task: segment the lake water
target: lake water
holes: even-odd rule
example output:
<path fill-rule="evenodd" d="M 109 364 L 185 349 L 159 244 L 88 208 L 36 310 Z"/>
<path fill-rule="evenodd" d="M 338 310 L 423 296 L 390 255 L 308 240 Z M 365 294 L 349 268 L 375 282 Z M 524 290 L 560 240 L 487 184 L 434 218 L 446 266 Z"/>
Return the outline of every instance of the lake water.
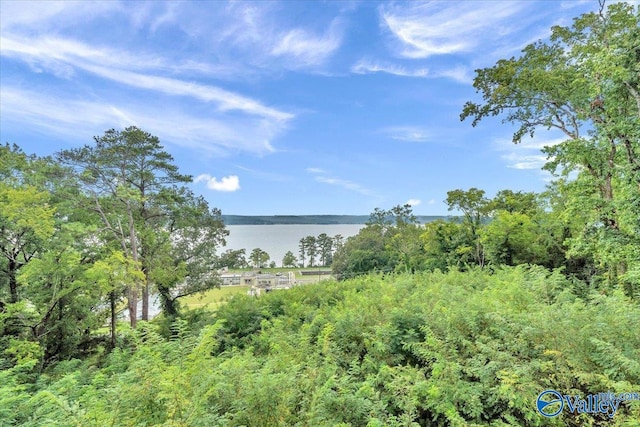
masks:
<path fill-rule="evenodd" d="M 227 245 L 217 252 L 222 252 L 228 249 L 245 249 L 247 261 L 251 251 L 255 248 L 260 248 L 268 253 L 271 261 L 275 261 L 277 266 L 281 266 L 284 255 L 287 251 L 291 251 L 298 257 L 300 239 L 310 235 L 316 237 L 323 232 L 332 237 L 339 234 L 345 239 L 357 234 L 364 224 L 347 224 L 313 225 L 302 224 L 304 225 L 227 225 L 230 234 L 227 238 Z M 150 316 L 155 317 L 160 311 L 159 297 L 155 294 L 150 301 Z M 142 301 L 138 303 L 138 315 L 140 319 L 142 309 Z M 124 309 L 122 315 L 124 319 L 128 319 L 128 310 Z"/>
<path fill-rule="evenodd" d="M 259 248 L 267 252 L 270 256 L 270 260 L 281 266 L 282 260 L 286 252 L 291 251 L 297 258 L 299 251 L 299 240 L 310 235 L 316 237 L 325 232 L 330 238 L 338 234 L 345 238 L 356 235 L 365 224 L 342 224 L 314 225 L 304 224 L 302 225 L 227 225 L 230 234 L 227 238 L 227 245 L 220 252 L 230 249 L 236 250 L 245 249 L 247 261 L 251 251 L 255 248 Z"/>

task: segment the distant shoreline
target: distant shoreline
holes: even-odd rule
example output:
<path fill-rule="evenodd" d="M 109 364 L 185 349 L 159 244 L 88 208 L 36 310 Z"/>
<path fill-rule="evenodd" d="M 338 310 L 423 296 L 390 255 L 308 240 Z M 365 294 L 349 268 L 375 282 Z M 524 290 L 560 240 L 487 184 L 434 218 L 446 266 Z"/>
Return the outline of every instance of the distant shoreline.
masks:
<path fill-rule="evenodd" d="M 369 215 L 284 215 L 262 216 L 230 215 L 221 215 L 225 225 L 302 225 L 306 224 L 323 225 L 352 224 L 365 224 L 369 219 Z M 424 224 L 430 222 L 440 219 L 449 219 L 449 216 L 416 216 L 419 222 Z"/>

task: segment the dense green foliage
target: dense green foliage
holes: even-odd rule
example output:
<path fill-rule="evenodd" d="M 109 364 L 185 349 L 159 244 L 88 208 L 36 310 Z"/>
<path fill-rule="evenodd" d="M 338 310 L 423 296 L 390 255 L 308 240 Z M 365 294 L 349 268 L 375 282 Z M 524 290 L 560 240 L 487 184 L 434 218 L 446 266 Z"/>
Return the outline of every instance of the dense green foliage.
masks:
<path fill-rule="evenodd" d="M 461 117 L 477 122 L 499 114 L 516 126 L 514 143 L 545 128 L 561 131 L 567 139 L 543 150 L 550 155 L 546 168 L 558 175 L 543 195 L 504 190 L 489 198 L 481 188 L 450 190 L 445 203 L 460 216 L 421 225 L 408 205 L 375 210 L 359 234 L 346 240 L 324 234 L 300 239 L 298 258 L 289 250 L 283 265 L 331 265 L 337 280 L 254 297 L 236 295 L 214 312 L 181 310 L 178 299 L 219 285 L 215 269 L 247 267 L 245 250 L 215 253 L 227 233 L 219 211 L 185 187 L 192 179 L 181 174 L 157 138 L 135 127 L 108 131 L 91 145 L 58 153 L 53 159 L 27 155 L 16 146 L 0 146 L 0 425 L 19 426 L 314 426 L 639 425 L 640 400 L 624 402 L 612 420 L 605 415 L 563 413 L 556 418 L 544 418 L 535 411 L 537 393 L 550 388 L 572 395 L 640 391 L 640 34 L 640 8 L 621 2 L 577 18 L 571 27 L 553 27 L 551 40 L 528 45 L 520 56 L 478 71 L 474 84 L 483 100 L 466 104 Z M 158 293 L 164 313 L 152 322 L 136 323 L 137 300 L 142 298 L 142 320 L 149 318 L 149 296 Z M 271 261 L 266 253 L 257 247 L 248 257 L 257 268 Z M 127 323 L 116 318 L 126 306 L 132 315 Z"/>
<path fill-rule="evenodd" d="M 569 254 L 567 250 L 567 240 L 576 233 L 577 225 L 572 220 L 564 220 L 555 212 L 545 209 L 551 195 L 508 191 L 502 190 L 492 199 L 486 198 L 483 190 L 472 188 L 466 191 L 454 190 L 449 192 L 447 202 L 451 208 L 461 211 L 462 216 L 447 220 L 438 220 L 422 225 L 416 222 L 409 206 L 398 206 L 388 211 L 378 209 L 371 216 L 369 223 L 355 236 L 350 238 L 336 251 L 332 268 L 337 278 L 344 279 L 374 271 L 383 272 L 432 271 L 436 269 L 446 270 L 452 268 L 463 270 L 474 267 L 493 267 L 503 265 L 536 264 L 551 268 L 563 267 L 567 275 L 587 280 L 597 273 L 586 258 Z"/>
<path fill-rule="evenodd" d="M 574 218 L 576 229 L 567 243 L 569 255 L 591 259 L 600 274 L 596 280 L 613 285 L 622 284 L 630 292 L 636 292 L 640 275 L 640 100 L 640 7 L 623 2 L 606 5 L 601 1 L 600 11 L 585 14 L 575 19 L 571 27 L 554 27 L 549 41 L 540 41 L 526 47 L 520 57 L 501 60 L 493 67 L 477 70 L 474 86 L 482 96 L 482 102 L 468 102 L 464 108 L 461 118 L 472 118 L 473 124 L 498 114 L 517 127 L 512 140 L 517 144 L 526 137 L 545 130 L 553 130 L 564 136 L 563 142 L 543 148 L 549 157 L 545 168 L 560 178 L 551 188 L 563 200 L 556 206 L 558 217 Z"/>
<path fill-rule="evenodd" d="M 227 233 L 218 210 L 210 208 L 204 199 L 193 194 L 183 185 L 192 179 L 178 173 L 170 155 L 164 151 L 158 139 L 132 126 L 121 132 L 112 130 L 95 139 L 95 144 L 58 153 L 55 158 L 27 155 L 16 145 L 0 146 L 0 327 L 0 367 L 10 367 L 23 349 L 39 354 L 38 365 L 43 366 L 95 351 L 107 338 L 111 348 L 115 347 L 117 319 L 126 300 L 131 325 L 135 327 L 138 298 L 142 297 L 142 320 L 148 320 L 150 292 L 159 294 L 164 314 L 169 318 L 178 316 L 178 298 L 220 285 L 210 261 Z M 110 327 L 109 335 L 97 331 L 106 325 Z"/>
<path fill-rule="evenodd" d="M 265 268 L 270 259 L 270 255 L 265 251 L 259 248 L 254 248 L 249 256 L 250 260 L 254 268 Z"/>
<path fill-rule="evenodd" d="M 593 287 L 607 290 L 620 287 L 629 295 L 640 296 L 640 30 L 640 8 L 623 2 L 606 5 L 602 1 L 600 11 L 581 15 L 568 27 L 554 27 L 549 41 L 537 41 L 523 49 L 521 56 L 498 61 L 493 67 L 477 70 L 474 84 L 482 101 L 466 103 L 460 118 L 471 118 L 473 126 L 496 115 L 517 127 L 512 140 L 516 144 L 537 133 L 551 130 L 557 132 L 544 135 L 555 141 L 542 150 L 549 156 L 545 168 L 557 177 L 544 194 L 520 193 L 504 189 L 489 200 L 482 189 L 455 189 L 448 192 L 446 202 L 451 210 L 461 214 L 460 221 L 435 221 L 427 224 L 423 233 L 394 219 L 400 207 L 374 213 L 369 224 L 336 254 L 333 269 L 338 277 L 345 278 L 372 271 L 405 271 L 529 264 L 537 264 L 551 268 L 562 267 L 568 276 L 583 280 Z"/>
<path fill-rule="evenodd" d="M 344 238 L 340 235 L 330 236 L 325 233 L 322 233 L 317 236 L 310 235 L 303 237 L 299 240 L 298 252 L 300 260 L 299 267 L 326 267 L 332 265 L 334 252 L 339 248 Z M 292 251 L 287 260 L 291 265 L 294 261 Z M 285 265 L 283 259 L 283 266 Z"/>
<path fill-rule="evenodd" d="M 342 425 L 346 426 L 471 425 L 633 425 L 640 417 L 640 401 L 623 403 L 612 421 L 592 415 L 574 415 L 566 412 L 551 421 L 536 413 L 534 401 L 541 390 L 553 388 L 580 395 L 601 391 L 627 392 L 640 388 L 640 334 L 640 307 L 618 291 L 608 296 L 593 293 L 578 298 L 575 283 L 540 267 L 510 267 L 491 273 L 479 271 L 365 277 L 342 282 L 326 282 L 254 298 L 238 296 L 219 309 L 210 323 L 199 330 L 183 321 L 174 322 L 169 338 L 163 338 L 154 326 L 146 324 L 124 335 L 122 345 L 110 354 L 62 363 L 33 382 L 32 367 L 35 356 L 26 347 L 15 353 L 18 363 L 0 375 L 0 412 L 11 425 L 36 426 L 126 426 L 149 425 L 180 426 L 241 426 Z"/>

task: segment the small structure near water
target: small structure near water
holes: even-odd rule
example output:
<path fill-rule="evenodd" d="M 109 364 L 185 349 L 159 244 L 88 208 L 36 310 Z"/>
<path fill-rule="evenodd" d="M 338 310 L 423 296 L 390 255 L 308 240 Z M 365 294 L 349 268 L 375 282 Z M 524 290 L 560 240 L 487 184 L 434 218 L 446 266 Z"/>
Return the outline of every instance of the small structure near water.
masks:
<path fill-rule="evenodd" d="M 220 275 L 223 286 L 250 286 L 248 295 L 256 296 L 268 292 L 275 290 L 288 289 L 296 285 L 295 275 L 293 272 L 281 273 L 262 273 L 258 270 L 253 272 L 237 273 L 224 273 Z"/>

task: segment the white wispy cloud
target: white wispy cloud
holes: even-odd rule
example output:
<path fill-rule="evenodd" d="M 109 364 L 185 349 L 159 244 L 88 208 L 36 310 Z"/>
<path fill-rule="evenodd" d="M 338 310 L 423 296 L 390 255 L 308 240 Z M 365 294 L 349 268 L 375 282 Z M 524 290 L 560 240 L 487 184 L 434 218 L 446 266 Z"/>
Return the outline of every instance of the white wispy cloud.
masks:
<path fill-rule="evenodd" d="M 442 78 L 450 79 L 459 83 L 470 84 L 473 80 L 473 72 L 470 67 L 463 65 L 459 65 L 452 67 L 432 70 L 425 67 L 410 67 L 383 61 L 375 61 L 366 59 L 362 59 L 351 67 L 350 71 L 355 74 L 363 74 L 384 73 L 402 77 L 425 78 L 429 78 L 433 79 Z"/>
<path fill-rule="evenodd" d="M 383 25 L 401 44 L 400 55 L 409 58 L 424 58 L 434 55 L 450 54 L 470 51 L 488 38 L 504 37 L 518 29 L 509 21 L 525 7 L 521 2 L 474 2 L 446 1 L 448 2 L 408 3 L 395 3 L 384 5 L 379 8 L 380 17 Z"/>
<path fill-rule="evenodd" d="M 588 4 L 593 2 L 590 0 L 571 0 L 569 1 L 561 1 L 560 3 L 560 7 L 564 9 L 568 9 L 580 6 L 584 4 Z"/>
<path fill-rule="evenodd" d="M 38 73 L 48 73 L 68 82 L 85 79 L 86 74 L 121 85 L 124 90 L 114 90 L 107 94 L 82 94 L 78 91 L 65 91 L 61 81 L 53 102 L 42 93 L 22 89 L 17 81 L 3 82 L 2 108 L 4 121 L 22 124 L 63 134 L 71 134 L 72 130 L 63 128 L 72 124 L 93 134 L 99 129 L 136 124 L 174 144 L 200 149 L 216 155 L 224 155 L 234 151 L 246 151 L 260 154 L 275 151 L 272 141 L 285 132 L 295 115 L 264 103 L 254 98 L 211 84 L 210 77 L 224 78 L 255 73 L 255 66 L 270 68 L 271 59 L 290 68 L 318 66 L 328 60 L 341 45 L 343 29 L 339 18 L 334 18 L 324 30 L 306 28 L 299 23 L 294 27 L 283 25 L 275 17 L 272 5 L 229 3 L 226 8 L 207 8 L 205 13 L 199 13 L 200 8 L 187 4 L 154 4 L 133 8 L 127 3 L 112 2 L 108 7 L 97 7 L 90 14 L 82 3 L 71 2 L 48 2 L 42 5 L 42 13 L 31 13 L 36 9 L 25 4 L 20 8 L 3 4 L 1 46 L 0 55 L 22 62 Z M 181 28 L 194 38 L 187 42 L 202 44 L 215 39 L 211 49 L 220 48 L 221 56 L 187 56 L 171 51 L 158 51 L 135 48 L 108 41 L 108 36 L 101 45 L 67 36 L 63 29 L 72 25 L 80 29 L 79 22 L 87 23 L 96 18 L 123 16 L 136 30 L 154 32 L 163 27 Z M 133 106 L 127 87 L 145 91 L 150 93 Z M 162 96 L 176 97 L 176 102 L 163 100 L 164 108 L 157 104 Z M 190 100 L 202 103 L 197 109 L 185 106 Z M 7 18 L 7 9 L 14 10 L 15 14 Z M 210 25 L 212 16 L 221 25 Z M 89 116 L 81 121 L 75 119 L 84 115 Z M 78 19 L 84 12 L 87 19 Z M 195 32 L 186 31 L 192 25 Z"/>
<path fill-rule="evenodd" d="M 215 177 L 208 174 L 201 174 L 194 179 L 194 183 L 205 182 L 207 187 L 208 188 L 215 191 L 228 192 L 234 192 L 240 189 L 240 185 L 238 176 L 234 175 L 223 177 L 219 180 Z"/>
<path fill-rule="evenodd" d="M 187 58 L 172 58 L 151 52 L 138 51 L 130 52 L 125 49 L 91 45 L 72 39 L 59 36 L 36 36 L 5 32 L 1 39 L 2 47 L 2 55 L 21 59 L 33 66 L 41 66 L 45 69 L 55 63 L 61 66 L 72 66 L 82 70 L 84 66 L 97 65 L 102 67 L 135 71 L 149 71 L 173 74 L 195 73 L 205 75 L 218 75 L 232 72 L 231 68 L 220 65 L 216 65 Z"/>
<path fill-rule="evenodd" d="M 157 136 L 165 143 L 191 148 L 214 155 L 223 155 L 240 150 L 255 153 L 266 153 L 274 151 L 271 142 L 285 130 L 281 123 L 258 117 L 237 117 L 233 115 L 221 115 L 216 118 L 209 116 L 197 116 L 183 112 L 179 107 L 170 107 L 148 103 L 139 104 L 128 100 L 84 100 L 76 99 L 67 94 L 30 91 L 4 85 L 0 102 L 4 123 L 27 126 L 67 137 L 73 140 L 87 140 L 109 128 L 136 125 Z"/>
<path fill-rule="evenodd" d="M 339 178 L 323 176 L 316 176 L 315 179 L 318 182 L 326 184 L 333 185 L 352 191 L 368 196 L 376 195 L 372 191 L 365 187 L 360 184 L 356 183 L 352 181 Z"/>
<path fill-rule="evenodd" d="M 409 205 L 413 207 L 413 206 L 417 206 L 421 204 L 423 202 L 419 199 L 414 198 L 410 198 L 405 204 Z"/>
<path fill-rule="evenodd" d="M 310 167 L 305 169 L 306 172 L 314 176 L 315 181 L 325 184 L 336 186 L 368 196 L 377 196 L 374 192 L 362 185 L 352 181 L 333 176 L 327 171 L 323 169 L 315 167 Z"/>
<path fill-rule="evenodd" d="M 236 2 L 220 3 L 221 7 L 203 7 L 193 2 L 102 2 L 94 3 L 61 1 L 34 2 L 3 2 L 2 25 L 2 50 L 14 50 L 18 40 L 29 47 L 34 56 L 42 57 L 38 65 L 46 65 L 50 71 L 56 66 L 60 77 L 70 77 L 68 61 L 75 58 L 80 63 L 88 60 L 94 65 L 131 71 L 151 70 L 155 73 L 196 73 L 203 76 L 235 80 L 286 69 L 316 69 L 322 67 L 342 45 L 345 24 L 341 16 L 343 11 L 325 21 L 302 22 L 282 13 L 282 6 L 274 2 Z M 136 32 L 145 32 L 153 36 L 159 29 L 171 31 L 180 38 L 180 49 L 172 49 L 150 54 L 143 51 L 127 52 L 131 47 L 117 39 L 111 41 L 111 48 L 85 45 L 62 35 L 68 27 L 74 27 L 74 33 L 92 24 L 95 19 L 100 23 L 110 22 L 127 23 Z M 41 34 L 57 34 L 57 37 L 44 38 Z M 30 53 L 24 46 L 19 49 L 23 55 Z M 110 40 L 107 34 L 103 39 Z"/>
<path fill-rule="evenodd" d="M 395 140 L 409 142 L 426 142 L 433 138 L 430 131 L 424 127 L 414 126 L 395 126 L 393 127 L 387 127 L 380 130 L 379 132 Z"/>
<path fill-rule="evenodd" d="M 79 100 L 68 100 L 62 104 L 56 97 L 48 96 L 38 92 L 26 91 L 8 86 L 3 86 L 0 101 L 0 107 L 3 113 L 3 120 L 19 123 L 28 123 L 34 127 L 49 130 L 64 135 L 67 131 L 80 133 L 97 127 L 102 129 L 106 125 L 112 126 L 116 124 L 122 126 L 126 126 L 131 124 L 128 113 L 123 111 L 112 105 Z"/>
<path fill-rule="evenodd" d="M 132 104 L 126 91 L 113 91 L 98 100 L 93 93 L 87 98 L 92 101 L 82 100 L 73 93 L 62 90 L 47 95 L 4 83 L 1 102 L 4 120 L 23 123 L 58 133 L 76 132 L 77 128 L 65 131 L 63 127 L 71 124 L 94 130 L 98 124 L 104 128 L 110 128 L 117 124 L 123 126 L 135 124 L 166 138 L 177 145 L 194 147 L 216 154 L 225 154 L 236 150 L 262 153 L 275 151 L 271 142 L 284 132 L 294 115 L 266 105 L 252 98 L 214 86 L 160 75 L 200 68 L 200 64 L 191 60 L 171 65 L 169 60 L 159 55 L 116 51 L 111 48 L 91 46 L 85 43 L 58 37 L 19 37 L 3 35 L 0 41 L 2 56 L 20 60 L 38 72 L 47 72 L 64 79 L 76 78 L 77 72 L 90 73 L 100 78 L 126 86 L 149 91 L 151 96 L 143 102 Z M 163 107 L 148 101 L 162 95 L 187 98 L 204 104 L 198 113 L 188 113 L 180 107 L 182 102 L 169 102 Z"/>
<path fill-rule="evenodd" d="M 293 64 L 297 67 L 312 66 L 322 64 L 340 47 L 342 40 L 342 32 L 339 30 L 340 22 L 337 18 L 324 33 L 320 35 L 312 33 L 306 29 L 298 28 L 292 29 L 281 35 L 276 39 L 270 53 L 274 56 L 279 57 L 288 57 Z"/>
<path fill-rule="evenodd" d="M 328 173 L 323 169 L 314 167 L 308 167 L 310 168 L 306 168 L 305 171 L 312 174 L 324 174 Z"/>
<path fill-rule="evenodd" d="M 409 69 L 399 65 L 387 63 L 383 63 L 362 59 L 351 67 L 351 72 L 357 74 L 383 73 L 406 77 L 427 77 L 430 71 L 426 68 L 421 68 Z"/>
<path fill-rule="evenodd" d="M 122 4 L 117 1 L 95 2 L 73 1 L 50 1 L 30 3 L 23 1 L 3 1 L 2 6 L 2 12 L 0 16 L 0 25 L 5 31 L 24 28 L 42 31 L 76 25 L 80 22 L 88 22 L 98 16 L 122 11 Z"/>
<path fill-rule="evenodd" d="M 532 138 L 523 139 L 521 143 L 515 145 L 509 138 L 502 138 L 494 140 L 492 144 L 495 150 L 503 153 L 500 156 L 510 168 L 525 170 L 531 169 L 536 170 L 540 170 L 549 160 L 547 156 L 541 152 L 541 148 L 555 146 L 566 139 L 557 137 L 549 138 L 543 134 L 539 134 Z"/>
<path fill-rule="evenodd" d="M 206 11 L 190 2 L 185 2 L 176 10 L 172 11 L 170 18 L 166 18 L 165 22 L 174 25 L 190 35 L 192 39 L 207 44 L 213 54 L 227 62 L 238 64 L 245 72 L 254 73 L 258 68 L 262 72 L 271 73 L 283 70 L 315 70 L 322 67 L 342 45 L 344 30 L 344 24 L 340 16 L 334 16 L 327 20 L 319 17 L 312 23 L 303 23 L 283 13 L 282 4 L 275 2 L 230 2 L 211 13 L 210 9 Z"/>
<path fill-rule="evenodd" d="M 237 168 L 250 175 L 258 178 L 261 180 L 266 180 L 276 182 L 286 182 L 291 181 L 292 177 L 281 173 L 258 170 L 250 168 L 244 166 L 236 165 L 236 169 Z"/>
<path fill-rule="evenodd" d="M 567 139 L 563 137 L 549 137 L 543 133 L 538 133 L 532 138 L 523 138 L 521 142 L 517 144 L 513 143 L 512 139 L 508 138 L 499 138 L 494 140 L 492 144 L 495 149 L 502 151 L 515 149 L 520 150 L 531 150 L 538 151 L 545 147 L 551 147 L 563 142 Z"/>
<path fill-rule="evenodd" d="M 473 80 L 474 76 L 473 70 L 469 67 L 463 65 L 459 65 L 454 67 L 435 71 L 431 74 L 431 77 L 436 78 L 447 78 L 455 81 L 459 83 L 467 84 L 471 84 Z"/>
<path fill-rule="evenodd" d="M 163 58 L 148 58 L 141 60 L 130 61 L 126 59 L 136 56 L 127 52 L 114 52 L 108 49 L 99 49 L 75 41 L 56 38 L 33 39 L 21 41 L 3 37 L 1 41 L 2 47 L 2 55 L 12 56 L 23 60 L 32 66 L 36 65 L 49 70 L 58 76 L 72 74 L 75 69 L 87 71 L 103 78 L 134 87 L 156 91 L 171 95 L 190 97 L 201 101 L 217 103 L 222 111 L 235 110 L 283 121 L 291 119 L 294 115 L 265 106 L 258 101 L 214 86 L 184 81 L 178 79 L 137 72 L 120 68 L 132 65 L 136 68 L 141 68 L 141 63 L 146 68 L 154 68 L 161 72 L 166 66 Z"/>
<path fill-rule="evenodd" d="M 539 154 L 538 155 L 517 153 L 513 152 L 501 156 L 501 158 L 507 162 L 508 167 L 516 169 L 534 169 L 538 170 L 543 167 L 547 160 L 547 156 Z"/>

